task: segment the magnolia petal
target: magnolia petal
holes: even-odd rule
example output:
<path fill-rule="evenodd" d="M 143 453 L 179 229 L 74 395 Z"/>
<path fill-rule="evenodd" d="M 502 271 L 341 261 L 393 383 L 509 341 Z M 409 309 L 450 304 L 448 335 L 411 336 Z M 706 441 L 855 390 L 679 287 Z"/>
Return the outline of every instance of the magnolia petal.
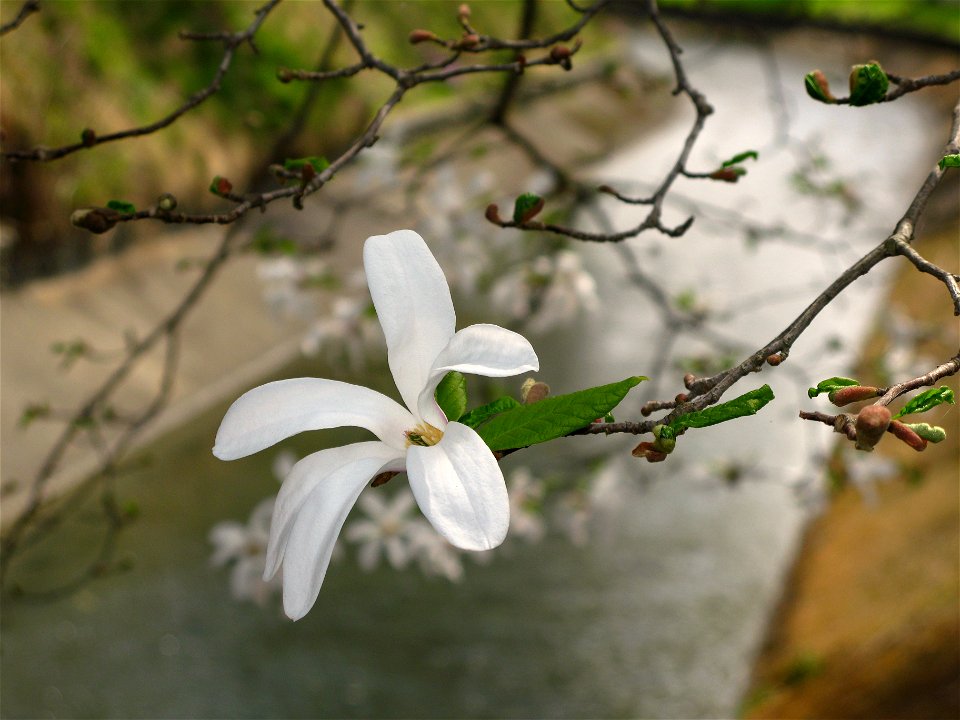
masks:
<path fill-rule="evenodd" d="M 276 498 L 271 524 L 263 578 L 267 580 L 275 574 L 283 559 L 293 526 L 305 501 L 321 483 L 329 485 L 336 483 L 342 469 L 349 473 L 352 466 L 357 466 L 357 477 L 369 466 L 375 466 L 361 482 L 360 487 L 388 463 L 398 470 L 403 470 L 402 453 L 381 442 L 369 441 L 323 450 L 307 456 L 296 463 L 284 482 Z"/>
<path fill-rule="evenodd" d="M 456 319 L 448 285 L 440 267 L 420 235 L 410 230 L 399 230 L 389 234 L 369 237 L 364 246 L 364 264 L 370 291 L 387 343 L 389 365 L 399 391 L 404 401 L 411 410 L 416 409 L 418 396 L 427 382 L 434 361 L 454 334 Z"/>
<path fill-rule="evenodd" d="M 250 390 L 235 401 L 226 414 L 217 433 L 213 454 L 224 461 L 248 456 L 302 431 L 348 426 L 367 428 L 383 441 L 402 451 L 405 446 L 404 432 L 416 424 L 409 412 L 387 396 L 367 388 L 338 381 L 315 378 L 298 378 L 272 382 Z"/>
<path fill-rule="evenodd" d="M 519 334 L 499 326 L 490 324 L 476 324 L 458 331 L 435 358 L 426 383 L 418 398 L 417 411 L 423 419 L 438 427 L 436 420 L 439 412 L 434 396 L 437 386 L 447 372 L 454 371 L 491 377 L 505 377 L 539 369 L 538 357 L 528 340 Z"/>
<path fill-rule="evenodd" d="M 505 538 L 509 524 L 509 499 L 502 473 L 494 456 L 476 432 L 463 424 L 452 422 L 447 425 L 443 438 L 437 445 L 428 447 L 411 446 L 407 455 L 407 471 L 411 488 L 421 510 L 437 531 L 453 545 L 466 550 L 487 550 L 500 545 Z"/>
<path fill-rule="evenodd" d="M 315 486 L 299 506 L 282 553 L 283 567 L 283 603 L 285 612 L 293 621 L 302 618 L 314 604 L 328 568 L 338 534 L 357 498 L 368 482 L 389 460 L 385 461 L 384 456 L 389 449 L 381 443 L 362 443 L 358 445 L 380 445 L 383 449 L 378 455 L 359 458 L 342 466 L 325 477 L 320 477 Z M 277 543 L 282 544 L 282 537 L 277 537 Z M 296 490 L 291 494 L 301 494 Z"/>

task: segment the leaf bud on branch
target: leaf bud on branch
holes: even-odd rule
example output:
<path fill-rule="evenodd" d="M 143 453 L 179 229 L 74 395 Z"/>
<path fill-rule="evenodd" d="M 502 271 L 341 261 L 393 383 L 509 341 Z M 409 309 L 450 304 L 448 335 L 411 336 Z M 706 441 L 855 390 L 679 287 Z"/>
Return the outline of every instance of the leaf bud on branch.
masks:
<path fill-rule="evenodd" d="M 892 415 L 888 407 L 881 405 L 871 405 L 861 410 L 856 417 L 855 426 L 857 436 L 856 441 L 856 449 L 870 452 L 881 439 L 891 424 Z"/>

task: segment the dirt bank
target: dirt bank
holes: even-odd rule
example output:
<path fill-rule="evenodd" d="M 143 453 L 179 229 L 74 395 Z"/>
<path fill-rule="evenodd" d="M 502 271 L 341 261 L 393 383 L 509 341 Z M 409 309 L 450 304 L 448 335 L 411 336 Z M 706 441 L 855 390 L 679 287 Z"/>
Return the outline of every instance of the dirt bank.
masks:
<path fill-rule="evenodd" d="M 958 488 L 958 442 L 960 414 L 955 406 L 932 411 L 925 420 L 946 427 L 949 439 L 918 454 L 899 442 L 883 442 L 876 452 L 897 462 L 896 476 L 876 483 L 870 499 L 844 479 L 839 455 L 832 465 L 838 488 L 823 515 L 810 524 L 801 552 L 755 668 L 752 689 L 743 706 L 748 718 L 960 718 L 960 492 Z M 955 354 L 958 344 L 958 325 L 949 308 L 943 285 L 905 265 L 892 292 L 891 306 L 935 330 L 920 343 L 922 354 L 942 361 Z M 934 239 L 920 241 L 920 251 L 940 266 L 955 269 L 957 260 L 957 230 L 955 224 Z M 858 378 L 869 379 L 886 348 L 878 333 L 866 350 Z M 945 381 L 957 392 L 957 377 Z"/>

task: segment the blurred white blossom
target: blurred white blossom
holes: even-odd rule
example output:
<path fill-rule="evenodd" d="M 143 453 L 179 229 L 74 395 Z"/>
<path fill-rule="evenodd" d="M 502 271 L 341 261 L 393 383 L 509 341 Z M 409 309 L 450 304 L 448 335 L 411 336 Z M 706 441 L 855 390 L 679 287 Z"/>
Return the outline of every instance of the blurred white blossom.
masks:
<path fill-rule="evenodd" d="M 459 582 L 464 575 L 461 553 L 454 547 L 431 529 L 430 525 L 425 521 L 418 519 L 411 522 L 408 530 L 410 535 L 412 551 L 422 572 L 430 576 L 442 576 L 453 582 Z M 470 553 L 486 556 L 494 551 L 488 551 L 480 553 Z"/>
<path fill-rule="evenodd" d="M 544 486 L 542 481 L 534 477 L 527 467 L 520 467 L 512 473 L 508 485 L 508 491 L 510 502 L 510 537 L 518 537 L 532 543 L 538 542 L 544 537 L 546 530 L 541 508 L 544 497 Z"/>
<path fill-rule="evenodd" d="M 413 519 L 410 514 L 416 504 L 413 494 L 404 488 L 388 499 L 384 492 L 369 492 L 361 495 L 356 503 L 366 515 L 366 518 L 351 521 L 344 530 L 344 536 L 349 542 L 359 543 L 358 561 L 362 569 L 368 572 L 374 570 L 379 564 L 381 556 L 385 556 L 390 565 L 395 569 L 404 569 L 412 558 L 412 545 L 410 536 Z"/>
<path fill-rule="evenodd" d="M 490 297 L 494 306 L 515 320 L 525 320 L 527 328 L 534 332 L 542 333 L 576 318 L 582 312 L 592 313 L 598 310 L 600 305 L 595 279 L 583 266 L 580 256 L 571 250 L 562 250 L 551 256 L 541 255 L 531 263 L 522 265 L 510 272 L 504 274 L 493 284 Z"/>
<path fill-rule="evenodd" d="M 210 564 L 218 568 L 232 563 L 230 580 L 231 594 L 237 600 L 250 600 L 261 606 L 265 605 L 272 594 L 280 591 L 283 577 L 279 574 L 268 581 L 263 580 L 270 525 L 275 499 L 271 497 L 260 502 L 254 509 L 247 523 L 243 524 L 235 521 L 223 521 L 213 526 L 208 537 L 214 549 Z"/>

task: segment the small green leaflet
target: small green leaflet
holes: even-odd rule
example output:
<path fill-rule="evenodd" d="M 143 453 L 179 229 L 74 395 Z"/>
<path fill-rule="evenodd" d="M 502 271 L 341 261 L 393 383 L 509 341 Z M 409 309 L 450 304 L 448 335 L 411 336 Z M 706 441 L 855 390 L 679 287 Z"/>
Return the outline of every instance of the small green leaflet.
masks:
<path fill-rule="evenodd" d="M 435 397 L 440 408 L 449 421 L 457 421 L 465 413 L 467 402 L 466 385 L 465 376 L 455 370 L 446 374 L 437 386 Z"/>
<path fill-rule="evenodd" d="M 518 401 L 509 396 L 503 396 L 489 403 L 474 409 L 460 417 L 458 421 L 459 422 L 475 429 L 481 424 L 496 415 L 511 409 L 523 406 Z"/>
<path fill-rule="evenodd" d="M 859 381 L 843 377 L 834 377 L 820 382 L 815 388 L 809 388 L 807 392 L 810 399 L 814 398 L 823 393 L 828 393 L 839 388 L 851 386 L 860 386 Z"/>
<path fill-rule="evenodd" d="M 826 103 L 834 103 L 835 99 L 830 91 L 828 82 L 824 74 L 818 69 L 807 74 L 804 79 L 807 94 L 814 99 Z"/>
<path fill-rule="evenodd" d="M 286 159 L 284 163 L 284 169 L 291 172 L 298 172 L 302 170 L 305 165 L 311 165 L 317 173 L 322 172 L 329 167 L 330 163 L 325 157 L 319 156 L 311 156 L 307 157 L 294 159 Z"/>
<path fill-rule="evenodd" d="M 949 167 L 960 167 L 960 154 L 950 154 L 942 157 L 938 164 L 939 168 L 943 170 Z"/>
<path fill-rule="evenodd" d="M 889 86 L 889 79 L 878 63 L 870 63 L 853 66 L 849 77 L 850 92 L 849 103 L 854 106 L 863 106 L 879 102 L 885 97 Z"/>
<path fill-rule="evenodd" d="M 111 200 L 107 202 L 106 207 L 121 213 L 124 214 L 132 214 L 136 213 L 136 209 L 133 204 L 125 201 L 117 200 Z"/>
<path fill-rule="evenodd" d="M 912 429 L 917 435 L 926 440 L 933 443 L 938 443 L 942 441 L 946 438 L 946 431 L 941 427 L 932 425 L 925 423 L 918 423 L 914 424 L 906 424 L 906 426 Z"/>
<path fill-rule="evenodd" d="M 721 168 L 726 168 L 737 164 L 749 159 L 758 160 L 758 152 L 751 150 L 750 150 L 739 153 L 721 164 Z"/>
<path fill-rule="evenodd" d="M 561 437 L 588 425 L 598 418 L 602 418 L 621 402 L 630 389 L 648 378 L 640 376 L 634 376 L 619 382 L 592 388 L 564 395 L 552 396 L 531 405 L 523 405 L 499 414 L 477 429 L 478 434 L 492 450 L 502 450 L 529 446 Z"/>
<path fill-rule="evenodd" d="M 542 210 L 544 203 L 543 198 L 538 195 L 531 193 L 524 193 L 516 198 L 513 215 L 514 222 L 521 224 L 526 223 L 534 217 Z"/>
<path fill-rule="evenodd" d="M 893 420 L 909 414 L 921 413 L 931 409 L 943 403 L 955 404 L 955 402 L 953 390 L 945 385 L 938 388 L 932 388 L 911 398 L 901 410 L 893 416 Z"/>
<path fill-rule="evenodd" d="M 774 395 L 769 385 L 763 385 L 728 402 L 710 407 L 681 416 L 670 423 L 668 427 L 675 431 L 687 428 L 700 428 L 724 422 L 739 417 L 753 415 L 773 399 Z"/>

